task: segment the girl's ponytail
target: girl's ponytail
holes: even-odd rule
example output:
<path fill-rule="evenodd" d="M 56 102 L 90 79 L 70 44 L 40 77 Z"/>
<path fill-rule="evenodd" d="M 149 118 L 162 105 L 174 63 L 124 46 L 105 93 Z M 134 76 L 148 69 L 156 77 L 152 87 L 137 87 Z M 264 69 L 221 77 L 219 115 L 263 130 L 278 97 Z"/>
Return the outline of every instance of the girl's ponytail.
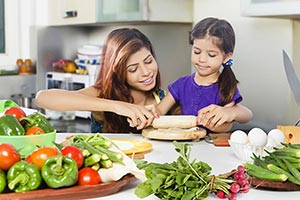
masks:
<path fill-rule="evenodd" d="M 223 69 L 223 70 L 218 79 L 219 85 L 219 90 L 221 98 L 221 105 L 223 106 L 227 104 L 233 99 L 235 92 L 237 88 L 238 81 L 235 76 L 230 66 L 225 66 Z"/>

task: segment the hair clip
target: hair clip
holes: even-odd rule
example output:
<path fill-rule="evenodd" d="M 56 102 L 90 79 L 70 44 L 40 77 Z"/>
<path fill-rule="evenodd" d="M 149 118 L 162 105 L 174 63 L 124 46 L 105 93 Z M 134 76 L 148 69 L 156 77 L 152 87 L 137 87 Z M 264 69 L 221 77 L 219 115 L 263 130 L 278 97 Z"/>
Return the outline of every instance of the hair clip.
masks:
<path fill-rule="evenodd" d="M 230 58 L 227 62 L 222 64 L 223 67 L 231 67 L 233 64 L 233 60 L 231 59 Z"/>

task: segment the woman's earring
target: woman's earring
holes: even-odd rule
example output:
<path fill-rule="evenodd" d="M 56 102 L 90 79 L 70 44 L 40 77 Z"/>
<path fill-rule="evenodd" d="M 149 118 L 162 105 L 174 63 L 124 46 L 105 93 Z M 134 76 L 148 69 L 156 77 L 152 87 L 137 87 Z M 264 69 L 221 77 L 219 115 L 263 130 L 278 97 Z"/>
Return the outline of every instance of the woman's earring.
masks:
<path fill-rule="evenodd" d="M 233 64 L 233 60 L 231 59 L 230 58 L 227 62 L 222 64 L 223 67 L 231 67 Z"/>

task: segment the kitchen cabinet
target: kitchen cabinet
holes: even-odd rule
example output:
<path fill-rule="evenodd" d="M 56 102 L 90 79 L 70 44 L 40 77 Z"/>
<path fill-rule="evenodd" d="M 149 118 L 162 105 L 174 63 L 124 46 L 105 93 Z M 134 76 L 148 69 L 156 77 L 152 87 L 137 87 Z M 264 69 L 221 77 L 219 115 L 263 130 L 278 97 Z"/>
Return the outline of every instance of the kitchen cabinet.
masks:
<path fill-rule="evenodd" d="M 240 1 L 241 5 L 241 15 L 243 16 L 272 17 L 293 18 L 300 18 L 300 0 L 242 0 Z"/>
<path fill-rule="evenodd" d="M 116 22 L 168 22 L 191 23 L 193 16 L 193 2 L 189 0 L 163 0 L 165 1 L 157 0 L 89 0 L 85 1 L 75 0 L 48 0 L 48 6 L 49 8 L 48 13 L 49 25 L 73 25 Z"/>

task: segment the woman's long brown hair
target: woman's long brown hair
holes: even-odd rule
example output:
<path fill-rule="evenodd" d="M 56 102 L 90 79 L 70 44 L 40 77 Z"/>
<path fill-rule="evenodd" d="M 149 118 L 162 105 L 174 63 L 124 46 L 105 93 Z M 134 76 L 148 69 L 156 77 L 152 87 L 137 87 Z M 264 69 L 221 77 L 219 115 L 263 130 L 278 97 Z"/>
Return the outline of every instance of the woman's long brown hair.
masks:
<path fill-rule="evenodd" d="M 190 44 L 194 44 L 194 39 L 200 38 L 199 39 L 203 38 L 207 36 L 212 36 L 217 38 L 216 43 L 220 50 L 226 54 L 224 55 L 232 54 L 234 50 L 235 44 L 235 34 L 233 29 L 231 25 L 227 21 L 220 19 L 210 17 L 202 20 L 195 25 L 190 35 Z M 221 105 L 225 105 L 231 101 L 234 96 L 235 92 L 237 88 L 238 81 L 235 76 L 230 66 L 225 66 L 222 71 L 218 79 L 219 88 L 219 92 L 221 97 Z"/>
<path fill-rule="evenodd" d="M 151 43 L 147 37 L 143 33 L 136 29 L 122 28 L 113 30 L 108 36 L 104 44 L 102 49 L 101 68 L 99 73 L 98 78 L 94 86 L 99 92 L 98 97 L 107 99 L 124 101 L 125 102 L 134 103 L 134 100 L 130 93 L 130 87 L 127 83 L 126 70 L 126 62 L 130 56 L 138 51 L 142 48 L 148 49 L 155 59 L 155 53 Z M 132 131 L 132 128 L 130 128 L 128 123 L 126 117 L 122 116 L 109 112 L 104 112 L 104 124 L 103 131 L 106 132 L 124 132 L 124 133 Z M 151 93 L 159 90 L 161 82 L 159 71 L 156 78 L 156 86 L 152 90 L 147 92 Z"/>

